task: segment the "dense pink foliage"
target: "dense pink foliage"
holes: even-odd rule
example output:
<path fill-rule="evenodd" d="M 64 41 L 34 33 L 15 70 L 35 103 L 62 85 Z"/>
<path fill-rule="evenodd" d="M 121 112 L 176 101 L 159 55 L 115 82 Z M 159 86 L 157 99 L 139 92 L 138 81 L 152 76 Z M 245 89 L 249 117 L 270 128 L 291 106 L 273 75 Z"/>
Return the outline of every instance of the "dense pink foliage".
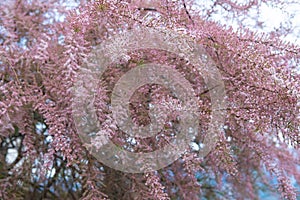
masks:
<path fill-rule="evenodd" d="M 258 190 L 263 188 L 276 189 L 283 199 L 299 199 L 299 192 L 292 184 L 290 178 L 294 178 L 300 185 L 300 159 L 299 155 L 300 139 L 300 119 L 299 115 L 300 77 L 296 70 L 300 62 L 300 47 L 283 42 L 274 36 L 257 34 L 245 29 L 235 32 L 212 21 L 204 20 L 197 10 L 191 10 L 192 1 L 179 0 L 175 1 L 163 0 L 154 2 L 129 0 L 119 1 L 81 1 L 77 11 L 68 11 L 62 1 L 42 1 L 12 0 L 0 5 L 0 143 L 0 199 L 80 199 L 207 199 L 258 199 Z M 91 49 L 116 33 L 139 26 L 156 27 L 164 27 L 192 37 L 195 42 L 203 45 L 216 64 L 221 73 L 225 85 L 228 105 L 223 133 L 215 149 L 204 158 L 199 158 L 196 151 L 190 150 L 178 160 L 164 169 L 143 174 L 127 174 L 107 167 L 93 157 L 78 136 L 72 116 L 71 102 L 73 97 L 71 89 L 78 71 Z M 147 50 L 131 53 L 129 59 L 111 65 L 105 73 L 99 87 L 95 103 L 99 120 L 114 142 L 131 150 L 145 152 L 162 147 L 172 138 L 172 126 L 167 128 L 156 137 L 137 139 L 135 144 L 129 143 L 121 131 L 110 131 L 112 122 L 108 105 L 114 84 L 125 72 L 142 63 L 153 62 L 170 66 L 182 73 L 193 86 L 198 100 L 197 104 L 201 110 L 199 121 L 201 129 L 193 142 L 200 143 L 203 139 L 209 123 L 211 108 L 209 96 L 202 77 L 195 73 L 197 67 L 189 64 L 184 59 L 170 53 L 157 50 Z M 134 121 L 138 124 L 149 124 L 148 107 L 148 100 L 161 104 L 163 109 L 170 109 L 162 106 L 172 101 L 173 108 L 177 101 L 167 90 L 158 85 L 145 85 L 133 95 L 130 106 Z M 254 5 L 259 5 L 259 1 L 251 1 L 246 5 L 240 5 L 228 0 L 215 0 L 216 4 L 231 6 L 229 12 L 242 13 Z M 19 155 L 11 164 L 5 160 L 9 149 L 17 149 Z M 64 21 L 52 21 L 58 13 L 67 16 Z M 171 112 L 166 121 L 176 123 L 176 113 Z M 43 129 L 38 131 L 37 124 L 45 124 Z M 272 181 L 275 176 L 278 184 L 274 185 Z M 48 175 L 55 168 L 54 176 Z M 276 139 L 281 137 L 285 140 Z"/>

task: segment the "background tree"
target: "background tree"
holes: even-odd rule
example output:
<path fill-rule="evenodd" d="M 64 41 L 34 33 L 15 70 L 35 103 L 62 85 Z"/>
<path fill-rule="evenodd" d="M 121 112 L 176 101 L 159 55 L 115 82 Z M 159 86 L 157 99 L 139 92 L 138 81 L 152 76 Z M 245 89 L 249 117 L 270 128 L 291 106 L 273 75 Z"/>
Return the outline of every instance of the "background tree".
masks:
<path fill-rule="evenodd" d="M 204 9 L 195 6 L 198 2 L 188 1 L 171 1 L 167 0 L 151 2 L 145 1 L 77 1 L 73 7 L 66 1 L 45 1 L 13 0 L 0 3 L 1 10 L 0 27 L 0 68 L 1 72 L 0 93 L 1 154 L 0 161 L 0 199 L 188 199 L 259 199 L 261 192 L 266 190 L 273 195 L 280 194 L 283 199 L 299 199 L 299 189 L 292 185 L 291 180 L 300 180 L 299 166 L 300 162 L 299 153 L 300 134 L 299 119 L 299 47 L 278 39 L 285 32 L 267 35 L 255 33 L 242 27 L 236 32 L 209 19 L 218 6 L 227 10 L 223 17 L 242 16 L 254 7 L 259 7 L 264 1 L 251 1 L 247 4 L 243 5 L 226 0 L 212 0 L 212 6 Z M 188 35 L 204 47 L 217 65 L 226 87 L 228 105 L 225 125 L 220 134 L 220 140 L 215 149 L 202 159 L 193 148 L 174 163 L 163 169 L 151 173 L 139 174 L 128 174 L 107 167 L 93 157 L 82 143 L 76 131 L 71 108 L 72 96 L 71 89 L 79 69 L 92 48 L 119 32 L 142 26 L 153 27 L 163 27 Z M 201 110 L 199 121 L 201 129 L 193 144 L 201 144 L 207 129 L 211 112 L 210 99 L 201 76 L 195 72 L 196 66 L 191 65 L 181 58 L 168 52 L 148 49 L 143 51 L 131 52 L 129 60 L 112 64 L 104 74 L 95 104 L 99 121 L 105 124 L 110 114 L 109 106 L 111 92 L 118 79 L 126 72 L 142 63 L 154 62 L 168 65 L 181 72 L 192 85 L 199 100 L 197 104 Z M 177 101 L 169 91 L 158 85 L 145 85 L 136 92 L 131 99 L 132 116 L 137 124 L 144 125 L 149 123 L 149 102 L 154 101 L 161 103 Z M 159 148 L 173 138 L 172 133 L 177 123 L 175 114 L 167 117 L 165 129 L 155 137 L 139 140 L 135 143 L 128 141 L 128 136 L 119 130 L 112 133 L 112 140 L 123 148 L 135 151 L 147 151 Z"/>

